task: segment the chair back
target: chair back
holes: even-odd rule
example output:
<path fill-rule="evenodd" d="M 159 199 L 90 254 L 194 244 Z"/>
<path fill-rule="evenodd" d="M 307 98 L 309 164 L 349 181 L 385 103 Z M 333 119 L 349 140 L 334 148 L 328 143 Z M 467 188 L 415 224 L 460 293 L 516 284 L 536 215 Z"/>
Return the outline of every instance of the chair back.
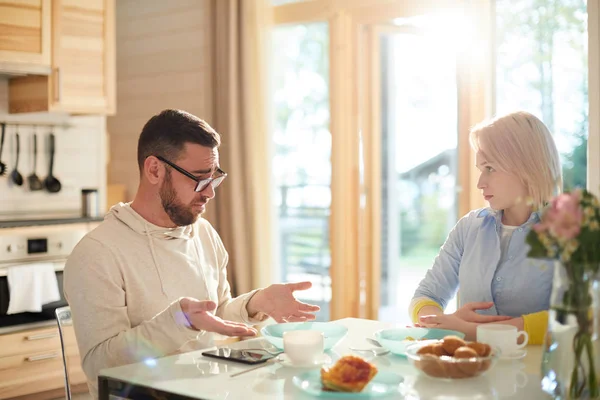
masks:
<path fill-rule="evenodd" d="M 67 362 L 66 345 L 65 340 L 65 336 L 64 327 L 72 325 L 71 311 L 69 306 L 65 306 L 56 309 L 55 311 L 59 332 L 62 354 L 64 370 L 65 381 L 66 399 L 71 400 L 71 390 Z"/>

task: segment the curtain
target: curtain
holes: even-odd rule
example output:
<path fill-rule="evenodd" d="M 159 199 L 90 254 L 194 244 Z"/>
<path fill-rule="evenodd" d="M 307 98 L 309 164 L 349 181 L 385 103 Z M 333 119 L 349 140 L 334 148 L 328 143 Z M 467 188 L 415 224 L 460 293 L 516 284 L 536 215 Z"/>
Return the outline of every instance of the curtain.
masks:
<path fill-rule="evenodd" d="M 220 235 L 229 254 L 228 275 L 234 296 L 270 284 L 273 255 L 271 233 L 274 214 L 270 197 L 271 189 L 271 145 L 266 108 L 268 91 L 267 68 L 268 40 L 272 10 L 267 0 L 213 0 L 213 55 L 214 79 L 213 89 L 214 119 L 210 124 L 223 136 L 220 151 L 221 167 L 229 174 L 225 182 L 218 189 L 209 218 Z"/>

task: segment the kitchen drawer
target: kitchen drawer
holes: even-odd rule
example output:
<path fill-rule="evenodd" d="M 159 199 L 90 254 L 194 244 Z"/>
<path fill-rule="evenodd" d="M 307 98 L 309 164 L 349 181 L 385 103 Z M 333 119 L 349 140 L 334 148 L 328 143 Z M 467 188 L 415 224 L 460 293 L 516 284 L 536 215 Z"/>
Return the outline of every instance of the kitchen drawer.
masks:
<path fill-rule="evenodd" d="M 0 382 L 0 399 L 4 399 L 52 390 L 64 388 L 64 375 L 61 349 L 59 348 L 43 352 L 24 355 L 17 355 L 0 358 L 0 374 L 2 378 Z M 68 347 L 67 352 L 68 363 L 71 386 L 85 382 L 85 377 L 80 367 L 80 360 L 76 347 Z"/>
<path fill-rule="evenodd" d="M 2 377 L 0 381 L 0 399 L 5 399 L 13 397 L 42 392 L 55 389 L 59 389 L 64 386 L 64 378 L 62 356 L 59 352 L 49 352 L 44 354 L 32 355 L 31 357 L 39 356 L 40 358 L 33 361 L 27 361 L 24 359 L 13 359 L 20 356 L 8 357 L 13 360 L 6 360 L 0 359 L 0 363 L 18 365 L 17 367 L 0 370 Z M 42 358 L 48 356 L 52 358 Z"/>
<path fill-rule="evenodd" d="M 60 349 L 60 339 L 57 326 L 52 328 L 44 328 L 29 330 L 2 335 L 0 335 L 0 357 L 38 353 L 48 350 Z"/>

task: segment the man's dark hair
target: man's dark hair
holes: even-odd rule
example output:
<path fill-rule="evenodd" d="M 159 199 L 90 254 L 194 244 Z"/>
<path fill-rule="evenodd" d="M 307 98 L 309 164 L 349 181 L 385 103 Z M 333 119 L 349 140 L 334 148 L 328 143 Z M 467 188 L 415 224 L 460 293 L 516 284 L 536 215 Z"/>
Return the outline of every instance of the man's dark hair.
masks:
<path fill-rule="evenodd" d="M 167 109 L 154 116 L 147 122 L 143 128 L 138 141 L 138 164 L 141 172 L 145 159 L 149 156 L 161 156 L 170 161 L 176 161 L 183 150 L 186 143 L 198 144 L 205 147 L 214 148 L 220 146 L 220 135 L 205 121 L 191 114 L 181 110 Z"/>

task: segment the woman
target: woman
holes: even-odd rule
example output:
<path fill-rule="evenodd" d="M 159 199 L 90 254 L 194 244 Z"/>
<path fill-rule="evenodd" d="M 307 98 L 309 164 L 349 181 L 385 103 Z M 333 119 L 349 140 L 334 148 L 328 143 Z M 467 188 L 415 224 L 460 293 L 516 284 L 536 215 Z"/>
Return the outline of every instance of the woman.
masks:
<path fill-rule="evenodd" d="M 537 117 L 525 112 L 515 112 L 475 126 L 470 133 L 470 145 L 476 153 L 476 166 L 481 171 L 477 186 L 490 207 L 472 211 L 458 221 L 442 247 L 433 265 L 419 285 L 411 302 L 410 313 L 414 322 L 423 326 L 453 329 L 464 332 L 468 339 L 475 339 L 477 324 L 496 322 L 513 325 L 529 334 L 529 344 L 542 344 L 546 330 L 553 271 L 552 263 L 527 258 L 529 247 L 526 243 L 526 237 L 533 224 L 539 221 L 539 211 L 549 198 L 562 190 L 561 166 L 555 143 L 548 129 Z M 459 308 L 454 314 L 443 314 L 443 310 L 460 287 Z"/>

